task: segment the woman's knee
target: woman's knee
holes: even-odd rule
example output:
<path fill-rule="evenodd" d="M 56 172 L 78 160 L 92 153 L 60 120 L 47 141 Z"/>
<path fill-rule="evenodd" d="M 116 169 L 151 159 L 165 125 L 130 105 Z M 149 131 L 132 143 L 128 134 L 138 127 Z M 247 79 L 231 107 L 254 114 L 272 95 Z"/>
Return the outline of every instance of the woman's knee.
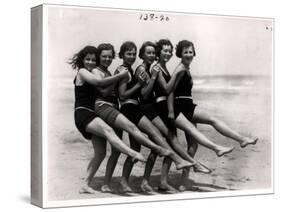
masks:
<path fill-rule="evenodd" d="M 112 135 L 116 135 L 115 131 L 114 130 L 114 129 L 109 126 L 104 126 L 102 129 L 102 131 L 105 137 L 108 138 L 114 136 Z"/>
<path fill-rule="evenodd" d="M 207 120 L 208 124 L 214 126 L 220 121 L 214 116 L 209 116 Z"/>

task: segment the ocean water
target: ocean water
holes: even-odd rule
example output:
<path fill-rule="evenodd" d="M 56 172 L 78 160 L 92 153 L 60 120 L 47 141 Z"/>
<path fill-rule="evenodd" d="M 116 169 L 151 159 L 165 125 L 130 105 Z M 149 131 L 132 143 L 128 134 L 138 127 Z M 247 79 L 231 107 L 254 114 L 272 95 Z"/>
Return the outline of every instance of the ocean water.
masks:
<path fill-rule="evenodd" d="M 197 76 L 193 77 L 194 84 L 193 91 L 193 92 L 200 93 L 215 93 L 219 92 L 226 93 L 239 93 L 244 92 L 248 93 L 257 94 L 260 92 L 271 92 L 272 82 L 271 83 L 271 78 L 267 76 L 253 76 L 233 75 L 221 75 L 217 76 Z"/>
<path fill-rule="evenodd" d="M 193 76 L 193 84 L 194 82 L 193 90 L 193 94 L 207 94 L 205 93 L 212 94 L 244 94 L 255 95 L 262 94 L 268 96 L 272 96 L 272 80 L 270 76 L 265 76 L 233 75 L 219 75 L 211 76 Z M 51 98 L 59 97 L 57 98 L 65 98 L 69 97 L 74 98 L 73 94 L 74 90 L 73 80 L 74 74 L 73 76 L 69 76 L 65 78 L 60 77 L 54 78 L 49 78 L 49 88 Z"/>

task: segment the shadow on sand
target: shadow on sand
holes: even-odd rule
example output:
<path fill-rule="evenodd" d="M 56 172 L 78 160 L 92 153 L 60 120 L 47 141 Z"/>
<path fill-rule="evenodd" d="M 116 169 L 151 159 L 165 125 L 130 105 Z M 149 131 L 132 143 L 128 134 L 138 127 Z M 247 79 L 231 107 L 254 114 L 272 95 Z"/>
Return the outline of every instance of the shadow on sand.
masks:
<path fill-rule="evenodd" d="M 169 191 L 162 191 L 158 190 L 160 175 L 154 175 L 150 177 L 150 184 L 153 188 L 155 192 L 149 193 L 145 193 L 140 190 L 140 185 L 142 180 L 142 176 L 131 176 L 130 179 L 129 184 L 132 189 L 134 193 L 123 193 L 120 191 L 120 187 L 119 183 L 121 178 L 119 177 L 113 177 L 112 180 L 111 187 L 113 191 L 113 193 L 122 196 L 135 196 L 137 192 L 138 193 L 142 195 L 166 194 L 170 194 L 172 193 Z M 229 188 L 224 187 L 217 185 L 200 182 L 189 181 L 189 186 L 191 187 L 185 191 L 190 192 L 213 192 L 218 191 L 229 190 Z M 177 189 L 178 189 L 180 185 L 180 181 L 179 180 L 177 180 L 181 178 L 181 174 L 170 174 L 169 177 L 169 181 L 170 185 Z M 95 177 L 91 186 L 94 190 L 101 191 L 101 186 L 103 185 L 104 181 L 104 177 Z"/>

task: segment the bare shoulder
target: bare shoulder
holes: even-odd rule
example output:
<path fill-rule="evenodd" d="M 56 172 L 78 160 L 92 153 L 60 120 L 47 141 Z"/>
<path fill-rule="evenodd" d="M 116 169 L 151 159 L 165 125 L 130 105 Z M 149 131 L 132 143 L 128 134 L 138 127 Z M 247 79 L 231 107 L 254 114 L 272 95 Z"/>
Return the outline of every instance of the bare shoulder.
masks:
<path fill-rule="evenodd" d="M 144 72 L 145 72 L 145 67 L 142 65 L 141 65 L 137 67 L 135 72 L 135 76 L 137 76 Z"/>
<path fill-rule="evenodd" d="M 105 77 L 105 74 L 98 69 L 100 68 L 95 68 L 91 70 L 91 72 L 94 76 L 95 74 L 95 77 L 97 77 L 101 79 Z"/>

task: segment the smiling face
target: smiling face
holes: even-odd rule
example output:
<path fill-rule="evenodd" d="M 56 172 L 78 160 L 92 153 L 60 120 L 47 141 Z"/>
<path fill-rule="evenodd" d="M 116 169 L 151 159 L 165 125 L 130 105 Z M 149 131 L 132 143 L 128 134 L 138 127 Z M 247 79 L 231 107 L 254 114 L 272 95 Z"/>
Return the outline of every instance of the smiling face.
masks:
<path fill-rule="evenodd" d="M 152 46 L 146 46 L 145 49 L 143 56 L 143 58 L 144 62 L 150 65 L 151 64 L 154 62 L 156 56 L 155 53 L 155 48 Z"/>
<path fill-rule="evenodd" d="M 188 65 L 192 62 L 194 55 L 194 51 L 192 46 L 188 46 L 190 47 L 184 47 L 182 50 L 182 60 L 183 64 Z"/>
<path fill-rule="evenodd" d="M 161 62 L 165 62 L 165 63 L 169 61 L 172 55 L 172 46 L 170 45 L 163 45 L 162 49 L 161 49 L 159 61 Z"/>
<path fill-rule="evenodd" d="M 137 49 L 133 48 L 132 49 L 125 51 L 123 57 L 124 64 L 131 65 L 129 66 L 133 65 L 136 59 L 136 50 Z"/>
<path fill-rule="evenodd" d="M 100 65 L 104 67 L 104 68 L 108 68 L 111 64 L 113 59 L 113 54 L 112 50 L 102 50 L 100 56 Z"/>
<path fill-rule="evenodd" d="M 88 70 L 91 70 L 96 67 L 96 58 L 95 54 L 88 54 L 84 57 L 83 62 L 84 67 Z"/>

